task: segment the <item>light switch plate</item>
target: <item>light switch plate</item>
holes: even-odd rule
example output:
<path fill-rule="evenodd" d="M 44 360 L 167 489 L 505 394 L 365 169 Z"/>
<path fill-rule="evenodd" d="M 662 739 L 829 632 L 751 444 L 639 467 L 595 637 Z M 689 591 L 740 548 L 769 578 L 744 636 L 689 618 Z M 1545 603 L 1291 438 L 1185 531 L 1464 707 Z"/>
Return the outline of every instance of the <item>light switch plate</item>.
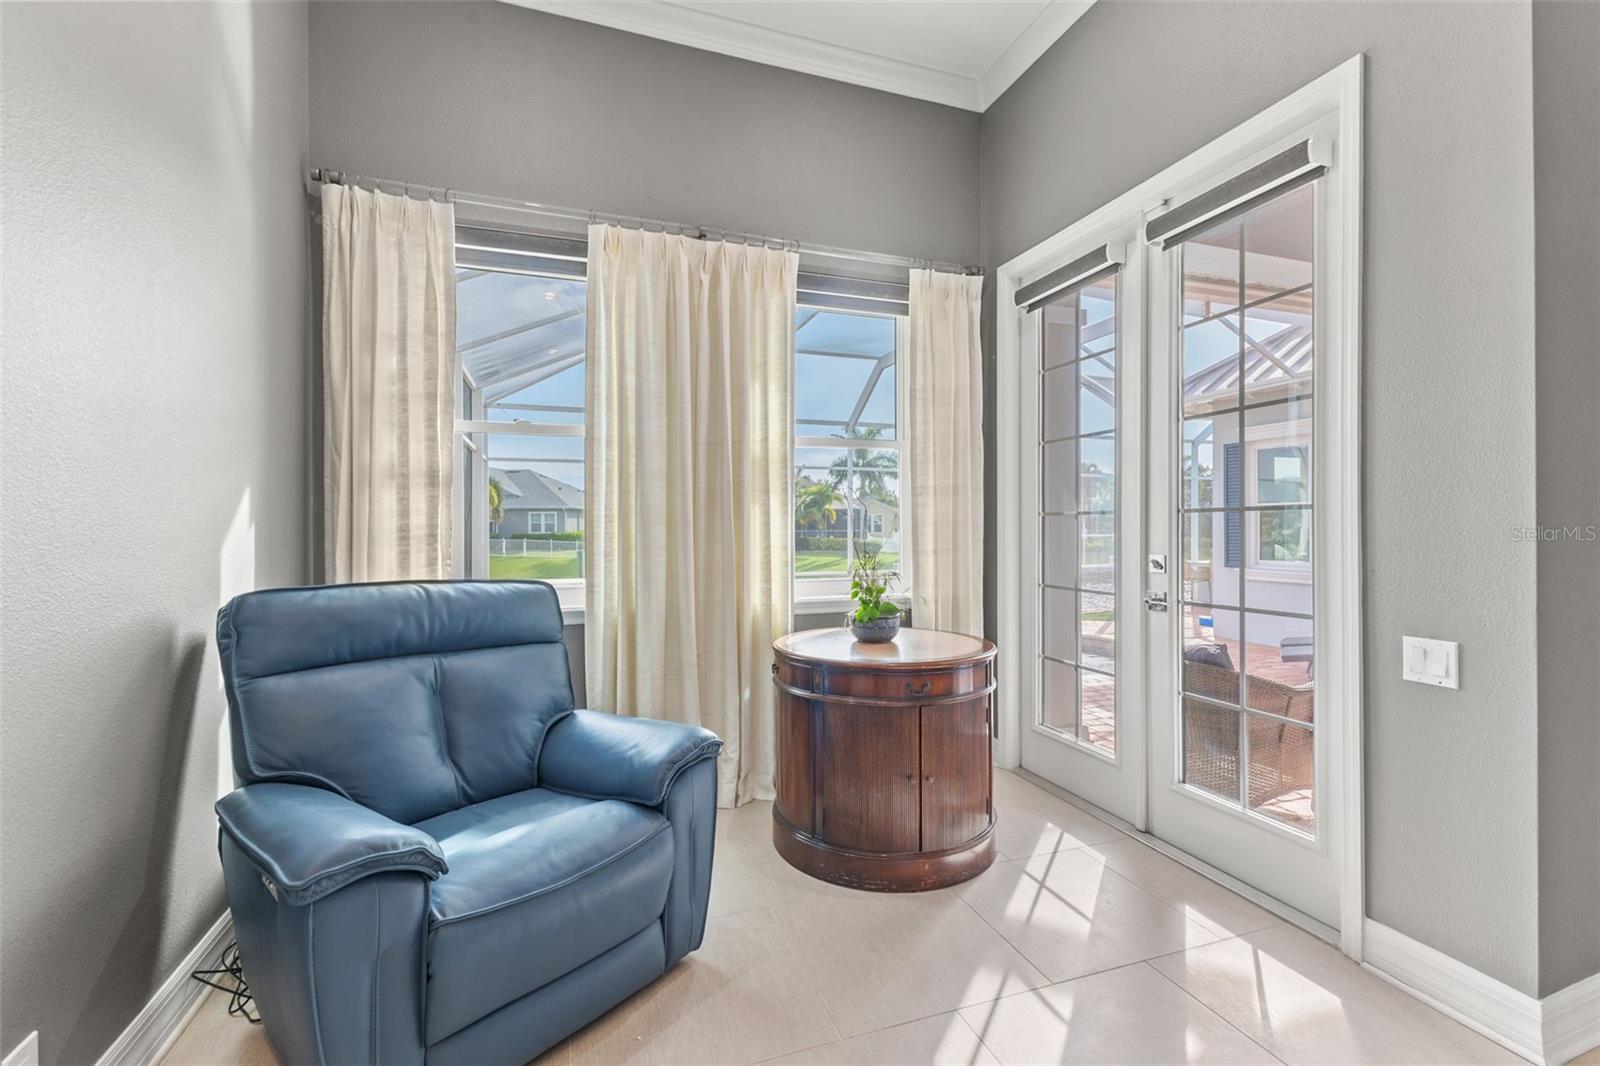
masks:
<path fill-rule="evenodd" d="M 1403 636 L 1402 676 L 1404 680 L 1451 689 L 1459 689 L 1459 644 L 1455 642 L 1408 636 Z"/>

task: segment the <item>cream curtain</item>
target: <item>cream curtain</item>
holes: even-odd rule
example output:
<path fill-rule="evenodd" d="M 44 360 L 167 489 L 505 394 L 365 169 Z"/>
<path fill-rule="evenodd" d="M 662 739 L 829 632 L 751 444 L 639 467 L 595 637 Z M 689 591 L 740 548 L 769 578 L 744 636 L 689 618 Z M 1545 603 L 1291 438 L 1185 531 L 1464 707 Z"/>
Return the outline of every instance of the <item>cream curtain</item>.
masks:
<path fill-rule="evenodd" d="M 980 322 L 982 279 L 914 268 L 910 275 L 908 385 L 913 616 L 916 626 L 981 635 L 983 624 L 984 470 L 982 423 L 983 394 Z"/>
<path fill-rule="evenodd" d="M 589 231 L 586 492 L 586 668 L 589 702 L 594 707 L 702 724 L 726 742 L 719 761 L 719 802 L 725 806 L 773 796 L 775 696 L 770 674 L 771 642 L 789 629 L 791 616 L 791 437 L 797 254 L 596 224 Z"/>
<path fill-rule="evenodd" d="M 338 582 L 447 577 L 452 569 L 452 446 L 456 380 L 453 206 L 327 183 L 322 186 L 325 581 Z"/>

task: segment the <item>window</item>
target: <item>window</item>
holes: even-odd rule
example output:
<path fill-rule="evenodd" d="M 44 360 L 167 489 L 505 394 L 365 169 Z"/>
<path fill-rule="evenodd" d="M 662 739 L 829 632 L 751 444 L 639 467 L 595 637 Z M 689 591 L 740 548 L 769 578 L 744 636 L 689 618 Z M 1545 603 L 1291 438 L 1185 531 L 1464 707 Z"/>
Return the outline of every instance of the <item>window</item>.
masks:
<path fill-rule="evenodd" d="M 903 342 L 904 317 L 801 306 L 796 315 L 795 401 L 795 571 L 797 600 L 839 597 L 848 593 L 847 575 L 851 562 L 870 552 L 902 577 L 896 592 L 905 594 L 908 562 L 902 522 L 901 457 L 905 441 L 898 419 L 896 358 Z"/>
<path fill-rule="evenodd" d="M 1309 468 L 1309 449 L 1302 445 L 1260 446 L 1254 452 L 1255 483 L 1253 503 L 1259 506 L 1278 504 L 1306 504 L 1310 502 Z M 1309 568 L 1309 514 L 1304 510 L 1257 510 L 1256 515 L 1256 547 L 1253 557 L 1256 564 L 1287 564 Z"/>
<path fill-rule="evenodd" d="M 581 606 L 585 555 L 580 522 L 569 520 L 566 528 L 581 535 L 539 540 L 530 535 L 561 532 L 563 513 L 582 515 L 584 500 L 586 289 L 581 243 L 462 228 L 458 230 L 457 269 L 458 351 L 462 375 L 460 403 L 462 512 L 465 519 L 461 572 L 470 577 L 497 579 L 538 578 L 554 582 L 566 607 Z M 537 241 L 537 255 L 528 252 L 528 241 Z"/>

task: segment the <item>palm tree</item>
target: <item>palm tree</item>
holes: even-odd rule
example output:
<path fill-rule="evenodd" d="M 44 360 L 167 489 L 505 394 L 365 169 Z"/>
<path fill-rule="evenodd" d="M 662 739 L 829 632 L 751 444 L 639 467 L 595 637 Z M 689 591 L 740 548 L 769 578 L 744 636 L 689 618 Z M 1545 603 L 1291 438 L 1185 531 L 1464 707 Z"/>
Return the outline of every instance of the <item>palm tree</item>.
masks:
<path fill-rule="evenodd" d="M 795 519 L 798 526 L 819 529 L 830 524 L 837 518 L 837 505 L 839 498 L 832 485 L 800 477 L 796 484 Z"/>
<path fill-rule="evenodd" d="M 488 499 L 491 522 L 495 525 L 502 523 L 504 518 L 503 503 L 503 492 L 502 487 L 498 480 L 490 478 L 488 484 Z"/>
<path fill-rule="evenodd" d="M 898 457 L 893 451 L 873 448 L 855 448 L 847 450 L 830 465 L 830 484 L 835 491 L 842 490 L 846 502 L 853 514 L 870 498 L 896 503 L 899 497 L 889 486 L 889 479 L 898 474 Z M 854 434 L 855 439 L 880 439 L 883 431 L 877 427 L 859 431 Z"/>

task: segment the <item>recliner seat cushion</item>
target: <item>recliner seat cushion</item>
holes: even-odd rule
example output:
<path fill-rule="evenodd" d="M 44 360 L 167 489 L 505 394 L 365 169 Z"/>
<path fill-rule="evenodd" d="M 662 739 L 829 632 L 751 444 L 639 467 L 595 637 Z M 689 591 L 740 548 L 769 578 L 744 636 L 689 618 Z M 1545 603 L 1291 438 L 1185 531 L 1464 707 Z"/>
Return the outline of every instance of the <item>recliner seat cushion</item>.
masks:
<path fill-rule="evenodd" d="M 661 918 L 673 870 L 673 844 L 669 821 L 655 810 L 622 801 L 584 799 L 542 789 L 531 789 L 454 810 L 415 825 L 435 838 L 445 854 L 450 870 L 431 885 L 427 966 L 426 1041 L 431 1045 L 611 949 Z"/>

